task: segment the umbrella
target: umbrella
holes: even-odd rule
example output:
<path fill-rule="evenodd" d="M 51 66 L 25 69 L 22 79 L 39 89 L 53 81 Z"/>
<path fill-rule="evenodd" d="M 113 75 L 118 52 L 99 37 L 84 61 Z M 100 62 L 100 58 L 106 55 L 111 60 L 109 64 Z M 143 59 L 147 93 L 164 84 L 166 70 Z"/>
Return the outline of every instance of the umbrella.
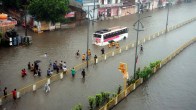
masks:
<path fill-rule="evenodd" d="M 34 61 L 34 63 L 40 63 L 41 61 L 42 60 L 38 60 Z"/>

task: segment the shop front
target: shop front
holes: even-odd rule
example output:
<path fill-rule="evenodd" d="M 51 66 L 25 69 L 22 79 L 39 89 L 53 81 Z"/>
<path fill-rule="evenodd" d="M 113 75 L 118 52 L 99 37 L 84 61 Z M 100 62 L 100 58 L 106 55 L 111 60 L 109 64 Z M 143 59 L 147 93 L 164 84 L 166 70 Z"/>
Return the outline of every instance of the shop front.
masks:
<path fill-rule="evenodd" d="M 136 6 L 134 5 L 130 6 L 128 6 L 124 7 L 126 6 L 121 7 L 121 11 L 119 12 L 121 12 L 120 16 L 124 16 L 136 13 Z"/>
<path fill-rule="evenodd" d="M 117 7 L 112 7 L 111 10 L 111 16 L 118 16 L 118 14 L 119 8 Z"/>
<path fill-rule="evenodd" d="M 108 4 L 100 5 L 100 7 L 98 11 L 98 15 L 99 19 L 105 18 L 109 18 L 121 15 L 119 14 L 120 8 L 122 5 L 121 3 L 116 3 L 118 4 Z"/>

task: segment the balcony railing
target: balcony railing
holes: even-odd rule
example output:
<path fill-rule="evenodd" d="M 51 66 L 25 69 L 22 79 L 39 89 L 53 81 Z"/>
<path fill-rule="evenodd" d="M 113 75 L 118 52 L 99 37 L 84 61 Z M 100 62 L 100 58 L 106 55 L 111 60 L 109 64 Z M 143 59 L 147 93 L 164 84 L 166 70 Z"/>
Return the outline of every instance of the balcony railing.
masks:
<path fill-rule="evenodd" d="M 123 6 L 123 3 L 118 3 L 114 4 L 100 4 L 100 7 L 103 7 L 101 8 L 106 7 L 110 7 L 119 6 Z"/>
<path fill-rule="evenodd" d="M 94 0 L 83 0 L 83 3 L 94 3 Z M 95 3 L 99 2 L 97 1 L 99 0 L 95 0 Z"/>

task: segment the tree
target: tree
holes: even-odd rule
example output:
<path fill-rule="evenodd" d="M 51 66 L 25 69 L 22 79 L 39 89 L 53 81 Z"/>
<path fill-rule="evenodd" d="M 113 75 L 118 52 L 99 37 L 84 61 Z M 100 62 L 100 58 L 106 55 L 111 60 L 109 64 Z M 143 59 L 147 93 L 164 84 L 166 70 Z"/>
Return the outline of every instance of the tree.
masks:
<path fill-rule="evenodd" d="M 53 23 L 56 22 L 60 21 L 64 16 L 67 11 L 69 10 L 68 6 L 69 4 L 69 0 L 33 0 L 31 1 L 30 2 L 30 3 L 28 7 L 29 13 L 35 17 L 35 19 L 39 20 L 40 21 L 48 21 L 46 22 L 52 21 Z"/>
<path fill-rule="evenodd" d="M 11 8 L 12 9 L 17 9 L 21 8 L 24 2 L 23 1 L 25 0 L 1 0 L 4 8 L 7 9 Z"/>
<path fill-rule="evenodd" d="M 0 4 L 2 1 L 3 7 L 5 10 L 9 9 L 13 9 L 17 10 L 21 9 L 25 9 L 25 6 L 27 6 L 31 0 L 0 0 Z"/>

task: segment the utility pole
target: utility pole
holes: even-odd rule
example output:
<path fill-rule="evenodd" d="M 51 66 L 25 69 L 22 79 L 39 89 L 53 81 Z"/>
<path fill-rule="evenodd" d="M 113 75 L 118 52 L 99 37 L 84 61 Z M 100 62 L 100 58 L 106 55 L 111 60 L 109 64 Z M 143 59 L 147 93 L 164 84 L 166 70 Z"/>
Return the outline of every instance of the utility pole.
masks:
<path fill-rule="evenodd" d="M 169 14 L 169 10 L 170 6 L 169 7 L 170 3 L 167 4 L 168 7 L 167 14 L 166 27 L 166 33 L 167 33 L 168 21 Z"/>
<path fill-rule="evenodd" d="M 138 21 L 136 22 L 137 24 L 137 30 L 136 28 L 137 34 L 136 43 L 135 56 L 134 69 L 134 78 L 135 80 L 136 69 L 136 65 L 138 57 L 137 53 L 138 39 L 139 33 L 139 29 L 140 23 L 139 25 L 140 21 L 140 3 L 138 3 Z"/>
<path fill-rule="evenodd" d="M 138 44 L 139 31 L 145 31 L 142 29 L 140 29 L 140 24 L 142 27 L 143 28 L 144 28 L 143 24 L 141 22 L 142 19 L 149 17 L 150 17 L 152 16 L 148 16 L 140 18 L 140 13 L 143 12 L 143 8 L 142 10 L 143 7 L 140 1 L 138 4 L 138 20 L 134 23 L 133 27 L 134 25 L 134 30 L 138 31 L 137 32 L 136 44 L 135 55 L 134 69 L 134 80 L 136 77 L 136 65 L 138 57 L 137 51 L 138 45 Z M 137 27 L 135 30 L 135 25 L 137 25 Z"/>
<path fill-rule="evenodd" d="M 94 25 L 95 13 L 95 0 L 94 0 L 94 4 L 93 13 L 93 20 L 92 24 Z"/>
<path fill-rule="evenodd" d="M 89 5 L 88 8 L 88 13 L 87 11 L 88 16 L 88 20 L 87 33 L 87 54 L 86 52 L 87 56 L 87 59 L 86 57 L 87 63 L 87 67 L 88 69 L 88 65 L 89 61 L 88 63 L 89 59 L 88 53 L 89 45 L 89 24 L 90 24 L 89 20 L 90 22 L 89 17 L 89 13 L 90 15 L 89 10 Z"/>
<path fill-rule="evenodd" d="M 27 6 L 25 4 L 25 38 L 27 35 Z"/>

